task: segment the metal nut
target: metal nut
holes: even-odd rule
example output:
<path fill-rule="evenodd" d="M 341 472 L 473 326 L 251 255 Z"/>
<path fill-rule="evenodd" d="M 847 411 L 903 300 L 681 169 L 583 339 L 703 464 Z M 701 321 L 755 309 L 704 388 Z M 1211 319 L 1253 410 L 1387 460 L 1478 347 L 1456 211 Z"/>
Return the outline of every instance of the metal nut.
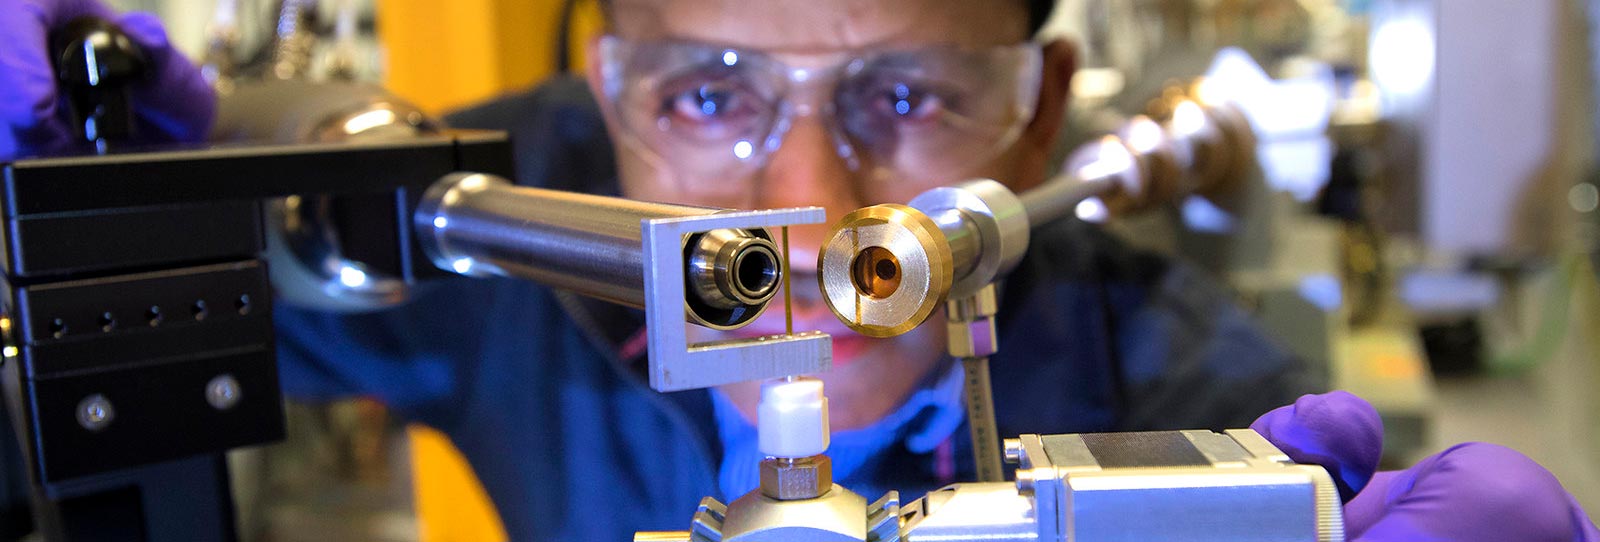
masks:
<path fill-rule="evenodd" d="M 782 458 L 767 458 L 760 463 L 760 491 L 767 497 L 780 500 L 793 500 L 817 498 L 829 491 L 833 485 L 831 459 L 824 454 L 800 459 Z"/>

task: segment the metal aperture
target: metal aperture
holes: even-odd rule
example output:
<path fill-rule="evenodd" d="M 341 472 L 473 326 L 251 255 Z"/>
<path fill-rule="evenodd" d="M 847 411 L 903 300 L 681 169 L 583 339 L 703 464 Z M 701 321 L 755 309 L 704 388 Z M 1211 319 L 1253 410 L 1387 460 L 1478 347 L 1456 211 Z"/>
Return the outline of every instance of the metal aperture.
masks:
<path fill-rule="evenodd" d="M 733 309 L 743 305 L 760 305 L 771 299 L 777 291 L 780 272 L 778 249 L 771 239 L 766 238 L 765 230 L 720 229 L 704 233 L 692 238 L 692 243 L 688 248 L 689 280 L 694 294 L 706 303 L 719 309 Z"/>
<path fill-rule="evenodd" d="M 413 220 L 423 252 L 440 268 L 471 276 L 504 276 L 527 279 L 594 298 L 633 307 L 645 308 L 647 266 L 657 264 L 644 256 L 642 220 L 707 217 L 726 213 L 717 209 L 644 202 L 512 185 L 509 180 L 485 174 L 454 173 L 435 183 L 423 196 Z M 766 309 L 782 278 L 782 261 L 772 237 L 763 227 L 719 228 L 679 235 L 679 255 L 673 259 L 684 267 L 680 276 L 685 282 L 683 303 L 689 322 L 716 329 L 736 329 L 750 323 Z"/>
<path fill-rule="evenodd" d="M 921 324 L 942 304 L 951 287 L 952 265 L 950 248 L 937 224 L 920 211 L 904 205 L 889 204 L 864 208 L 847 215 L 831 231 L 819 256 L 819 281 L 826 302 L 836 317 L 856 332 L 873 337 L 890 337 L 902 334 Z"/>

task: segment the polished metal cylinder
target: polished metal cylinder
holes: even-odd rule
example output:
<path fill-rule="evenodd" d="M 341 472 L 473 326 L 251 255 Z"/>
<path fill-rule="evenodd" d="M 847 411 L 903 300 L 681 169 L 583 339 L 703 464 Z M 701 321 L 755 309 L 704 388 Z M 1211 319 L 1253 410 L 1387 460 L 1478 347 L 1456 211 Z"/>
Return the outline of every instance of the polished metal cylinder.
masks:
<path fill-rule="evenodd" d="M 956 278 L 965 277 L 975 269 L 981 256 L 982 245 L 979 230 L 973 219 L 962 210 L 951 208 L 928 213 L 930 217 L 944 234 L 951 252 L 952 276 Z"/>
<path fill-rule="evenodd" d="M 517 186 L 502 178 L 484 174 L 456 173 L 439 180 L 425 193 L 414 218 L 419 241 L 430 259 L 440 268 L 471 276 L 504 276 L 521 278 L 621 305 L 643 308 L 645 302 L 642 227 L 643 220 L 710 215 L 720 209 L 664 204 Z M 694 235 L 686 239 L 687 310 L 691 321 L 712 327 L 730 328 L 749 323 L 778 289 L 782 271 L 778 250 L 765 230 L 723 229 Z"/>
<path fill-rule="evenodd" d="M 1086 178 L 1074 172 L 1063 173 L 1032 189 L 1018 195 L 1026 212 L 1030 228 L 1037 228 L 1047 224 L 1073 215 L 1081 202 L 1106 193 L 1117 187 L 1119 171 L 1100 171 L 1098 175 Z"/>

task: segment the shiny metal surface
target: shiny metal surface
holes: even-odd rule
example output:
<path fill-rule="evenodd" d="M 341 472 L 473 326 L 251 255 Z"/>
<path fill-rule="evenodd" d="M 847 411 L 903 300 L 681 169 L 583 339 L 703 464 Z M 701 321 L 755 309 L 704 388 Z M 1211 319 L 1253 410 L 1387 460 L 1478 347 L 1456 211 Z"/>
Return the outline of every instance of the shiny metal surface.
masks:
<path fill-rule="evenodd" d="M 990 356 L 998 352 L 998 335 L 994 319 L 998 312 L 998 303 L 994 286 L 992 283 L 968 298 L 952 299 L 946 303 L 947 344 L 948 352 L 952 357 L 961 358 Z"/>
<path fill-rule="evenodd" d="M 1167 99 L 1154 102 L 1151 108 L 1152 117 L 1164 126 L 1173 146 L 1177 164 L 1185 176 L 1184 184 L 1187 190 L 1223 205 L 1231 199 L 1255 162 L 1256 138 L 1249 121 L 1238 107 L 1230 103 L 1206 103 L 1185 93 L 1176 93 Z"/>
<path fill-rule="evenodd" d="M 917 196 L 908 205 L 931 216 L 945 233 L 952 252 L 952 283 L 949 298 L 962 298 L 974 295 L 1014 268 L 1026 252 L 1029 241 L 1029 223 L 1023 203 L 1005 186 L 993 180 L 979 179 L 948 187 L 935 188 Z"/>
<path fill-rule="evenodd" d="M 760 481 L 759 492 L 770 498 L 780 500 L 810 499 L 819 497 L 833 487 L 832 462 L 826 454 L 803 458 L 766 458 L 759 463 Z"/>
<path fill-rule="evenodd" d="M 226 81 L 228 89 L 219 95 L 217 120 L 211 136 L 218 141 L 322 142 L 380 141 L 411 138 L 435 132 L 440 126 L 419 109 L 374 85 L 341 83 L 318 83 L 297 79 L 247 82 Z M 269 272 L 277 293 L 289 304 L 323 310 L 350 312 L 374 310 L 405 301 L 409 289 L 400 277 L 381 276 L 359 262 L 346 257 L 339 229 L 334 223 L 334 196 L 294 196 L 267 202 L 265 212 L 269 222 L 266 235 Z"/>
<path fill-rule="evenodd" d="M 757 491 L 752 491 L 729 504 L 721 530 L 723 542 L 867 542 L 868 503 L 864 498 L 838 485 L 833 485 L 831 489 L 818 498 L 798 500 L 779 500 L 770 498 Z"/>
<path fill-rule="evenodd" d="M 955 484 L 930 493 L 918 500 L 902 506 L 902 533 L 899 538 L 904 542 L 1007 541 L 1040 541 L 1032 499 L 1019 494 L 1014 484 L 1003 482 Z"/>
<path fill-rule="evenodd" d="M 989 356 L 998 352 L 998 336 L 995 320 L 998 310 L 995 286 L 991 282 L 969 297 L 949 300 L 946 307 L 947 342 L 949 354 L 962 362 L 964 373 L 963 389 L 978 482 L 995 482 L 1003 480 L 1004 473 L 1001 467 L 1001 448 L 998 440 L 989 370 Z"/>
<path fill-rule="evenodd" d="M 1343 542 L 1342 504 L 1331 478 L 1321 467 L 1296 464 L 1250 429 L 1218 433 L 1200 430 L 1092 434 L 1024 435 L 1007 441 L 1008 454 L 1019 463 L 1016 482 L 956 483 L 902 505 L 894 490 L 870 505 L 837 485 L 819 498 L 781 501 L 754 491 L 724 507 L 711 497 L 703 500 L 693 519 L 690 539 L 696 542 L 830 540 L 877 542 L 978 542 L 1005 541 L 1090 542 L 1228 542 L 1245 541 L 1298 542 Z"/>
<path fill-rule="evenodd" d="M 1207 105 L 1176 89 L 1153 107 L 1161 122 L 1142 116 L 1133 117 L 1114 135 L 1107 135 L 1078 147 L 1068 158 L 1061 174 L 1018 196 L 997 181 L 976 180 L 924 192 L 908 203 L 921 217 L 903 216 L 880 205 L 872 212 L 887 218 L 868 217 L 859 210 L 840 222 L 821 251 L 819 280 L 833 314 L 857 332 L 880 337 L 894 336 L 918 327 L 932 312 L 923 312 L 923 303 L 935 298 L 964 299 L 1005 276 L 1026 253 L 1030 229 L 1073 216 L 1090 222 L 1165 205 L 1194 192 L 1222 205 L 1253 162 L 1255 140 L 1248 120 L 1230 103 Z M 928 267 L 930 273 L 949 274 L 952 286 L 946 291 L 916 289 L 906 294 L 896 288 L 905 280 L 918 280 L 923 261 L 938 263 L 928 255 L 949 253 L 949 266 Z M 854 265 L 864 260 L 889 261 L 888 268 L 901 271 L 888 283 Z M 959 357 L 975 343 L 952 321 L 952 355 Z M 923 235 L 930 222 L 941 235 Z M 928 237 L 939 247 L 918 241 L 900 241 Z M 986 324 L 981 319 L 959 323 Z"/>
<path fill-rule="evenodd" d="M 871 337 L 892 337 L 913 329 L 927 319 L 944 301 L 952 280 L 951 250 L 939 225 L 918 210 L 902 205 L 889 204 L 864 208 L 847 215 L 831 231 L 819 256 L 819 281 L 826 302 L 834 314 L 851 329 Z"/>
<path fill-rule="evenodd" d="M 1125 204 L 1121 212 L 1140 212 L 1167 203 L 1178 201 L 1179 196 L 1189 192 L 1177 143 L 1168 129 L 1145 115 L 1135 115 L 1117 129 L 1115 135 L 1133 154 L 1143 175 L 1138 199 L 1120 205 L 1106 202 L 1114 210 Z"/>
<path fill-rule="evenodd" d="M 1331 478 L 1320 466 L 1296 465 L 1263 438 L 1251 430 L 1230 430 L 1223 434 L 1199 431 L 1072 435 L 1024 435 L 1019 438 L 1020 460 L 1016 485 L 1019 494 L 1030 495 L 1039 514 L 1038 534 L 1041 540 L 1084 541 L 1116 541 L 1177 540 L 1200 542 L 1250 540 L 1332 542 L 1344 540 L 1341 502 Z"/>
<path fill-rule="evenodd" d="M 645 220 L 643 227 L 643 260 L 650 263 L 645 272 L 645 310 L 648 329 L 650 387 L 659 391 L 674 391 L 714 386 L 727 383 L 824 372 L 831 367 L 831 340 L 826 334 L 816 331 L 705 343 L 690 343 L 684 321 L 683 302 L 687 293 L 684 236 L 721 229 L 755 229 L 823 222 L 826 214 L 820 207 L 793 209 L 734 212 Z"/>
<path fill-rule="evenodd" d="M 509 180 L 489 175 L 464 173 L 444 177 L 425 194 L 416 215 L 417 231 L 427 254 L 438 267 L 471 276 L 515 276 L 612 302 L 639 308 L 646 306 L 643 288 L 645 263 L 640 242 L 640 222 L 646 219 L 714 214 L 714 209 L 654 204 L 542 189 L 514 187 Z"/>
<path fill-rule="evenodd" d="M 969 435 L 974 448 L 974 455 L 978 482 L 998 482 L 1004 480 L 1004 472 L 1001 466 L 1001 451 L 994 412 L 988 357 L 962 357 L 961 361 L 965 376 L 963 386 L 964 402 L 969 422 Z"/>
<path fill-rule="evenodd" d="M 528 279 L 603 300 L 639 308 L 646 307 L 645 282 L 647 262 L 644 257 L 642 222 L 650 219 L 704 216 L 721 212 L 715 209 L 652 203 L 516 186 L 504 179 L 482 174 L 460 173 L 443 178 L 425 193 L 414 220 L 419 239 L 430 259 L 440 268 L 471 276 L 506 276 Z M 698 231 L 688 237 L 687 280 L 695 286 L 686 297 L 671 304 L 686 306 L 689 321 L 718 329 L 735 329 L 758 317 L 777 290 L 781 262 L 771 238 L 762 228 Z"/>
<path fill-rule="evenodd" d="M 1082 178 L 1071 172 L 1065 172 L 1034 188 L 1018 196 L 1027 212 L 1030 227 L 1036 228 L 1074 215 L 1079 204 L 1086 200 L 1101 195 L 1113 187 L 1117 179 L 1105 176 L 1089 178 Z"/>
<path fill-rule="evenodd" d="M 713 307 L 721 309 L 733 309 L 743 305 L 758 305 L 771 299 L 778 289 L 780 275 L 778 249 L 770 239 L 762 238 L 746 230 L 721 229 L 701 234 L 689 249 L 690 282 L 695 294 Z"/>

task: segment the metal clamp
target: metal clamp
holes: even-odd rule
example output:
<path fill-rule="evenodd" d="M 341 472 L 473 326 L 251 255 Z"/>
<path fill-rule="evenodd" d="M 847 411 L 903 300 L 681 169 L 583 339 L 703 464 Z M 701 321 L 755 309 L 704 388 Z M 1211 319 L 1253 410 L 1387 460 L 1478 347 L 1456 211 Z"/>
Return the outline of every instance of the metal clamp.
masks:
<path fill-rule="evenodd" d="M 723 228 L 738 229 L 767 228 L 824 222 L 825 210 L 815 207 L 794 209 L 739 212 L 642 220 L 643 261 L 648 262 L 644 279 L 646 323 L 650 331 L 648 341 L 650 386 L 656 390 L 666 392 L 709 387 L 736 382 L 824 372 L 831 367 L 831 338 L 819 331 L 693 344 L 689 342 L 685 321 L 685 236 Z"/>

